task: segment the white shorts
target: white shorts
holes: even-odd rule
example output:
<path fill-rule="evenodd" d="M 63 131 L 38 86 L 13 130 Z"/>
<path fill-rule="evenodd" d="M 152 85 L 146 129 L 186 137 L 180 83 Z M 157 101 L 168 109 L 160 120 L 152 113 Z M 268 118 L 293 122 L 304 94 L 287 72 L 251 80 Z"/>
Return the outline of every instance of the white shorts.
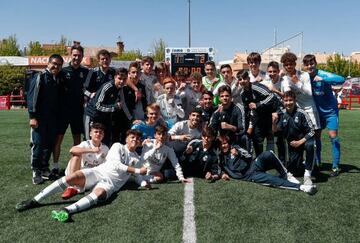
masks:
<path fill-rule="evenodd" d="M 319 115 L 316 108 L 310 107 L 305 108 L 304 110 L 309 116 L 314 126 L 314 129 L 317 130 L 321 128 L 320 123 Z"/>
<path fill-rule="evenodd" d="M 100 172 L 100 171 L 93 168 L 86 168 L 81 170 L 85 177 L 85 190 L 100 188 L 104 189 L 106 192 L 106 199 L 107 199 L 115 192 L 115 188 L 112 180 L 107 176 Z"/>

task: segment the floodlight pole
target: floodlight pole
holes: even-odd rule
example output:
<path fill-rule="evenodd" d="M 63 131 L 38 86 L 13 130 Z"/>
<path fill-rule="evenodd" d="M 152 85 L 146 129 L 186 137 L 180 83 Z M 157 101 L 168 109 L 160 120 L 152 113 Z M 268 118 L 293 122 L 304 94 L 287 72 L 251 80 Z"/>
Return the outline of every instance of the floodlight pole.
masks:
<path fill-rule="evenodd" d="M 190 49 L 191 45 L 191 4 L 190 0 L 188 0 L 188 46 Z"/>

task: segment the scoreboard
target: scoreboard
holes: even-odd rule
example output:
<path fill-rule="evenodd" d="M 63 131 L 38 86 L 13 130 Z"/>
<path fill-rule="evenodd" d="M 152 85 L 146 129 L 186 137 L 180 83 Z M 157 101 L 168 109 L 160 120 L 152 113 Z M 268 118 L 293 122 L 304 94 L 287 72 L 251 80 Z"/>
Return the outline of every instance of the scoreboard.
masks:
<path fill-rule="evenodd" d="M 214 49 L 210 47 L 196 48 L 169 48 L 171 47 L 165 49 L 165 60 L 170 63 L 171 74 L 174 76 L 177 71 L 180 70 L 184 71 L 188 75 L 195 72 L 198 72 L 205 76 L 205 71 L 204 66 L 205 62 L 214 60 Z"/>

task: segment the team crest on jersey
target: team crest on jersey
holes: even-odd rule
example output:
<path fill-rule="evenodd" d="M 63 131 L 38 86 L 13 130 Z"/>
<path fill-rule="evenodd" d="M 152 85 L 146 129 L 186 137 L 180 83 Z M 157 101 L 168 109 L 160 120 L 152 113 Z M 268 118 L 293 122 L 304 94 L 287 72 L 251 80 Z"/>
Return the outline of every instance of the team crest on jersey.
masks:
<path fill-rule="evenodd" d="M 71 78 L 71 74 L 69 73 L 70 72 L 66 73 L 66 79 L 70 79 Z"/>
<path fill-rule="evenodd" d="M 84 76 L 83 72 L 80 72 L 79 75 L 80 78 L 83 78 Z"/>
<path fill-rule="evenodd" d="M 298 123 L 299 122 L 299 118 L 296 116 L 294 120 L 295 123 Z"/>

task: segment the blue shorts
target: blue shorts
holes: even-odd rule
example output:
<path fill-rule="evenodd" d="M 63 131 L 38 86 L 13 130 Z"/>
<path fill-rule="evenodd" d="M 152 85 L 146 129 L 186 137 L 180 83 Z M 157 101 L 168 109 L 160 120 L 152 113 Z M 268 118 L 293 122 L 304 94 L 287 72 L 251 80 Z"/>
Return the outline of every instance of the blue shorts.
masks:
<path fill-rule="evenodd" d="M 322 116 L 324 117 L 320 116 L 321 129 L 325 129 L 326 128 L 331 131 L 337 131 L 339 126 L 339 119 L 337 114 L 331 114 L 333 115 Z"/>

